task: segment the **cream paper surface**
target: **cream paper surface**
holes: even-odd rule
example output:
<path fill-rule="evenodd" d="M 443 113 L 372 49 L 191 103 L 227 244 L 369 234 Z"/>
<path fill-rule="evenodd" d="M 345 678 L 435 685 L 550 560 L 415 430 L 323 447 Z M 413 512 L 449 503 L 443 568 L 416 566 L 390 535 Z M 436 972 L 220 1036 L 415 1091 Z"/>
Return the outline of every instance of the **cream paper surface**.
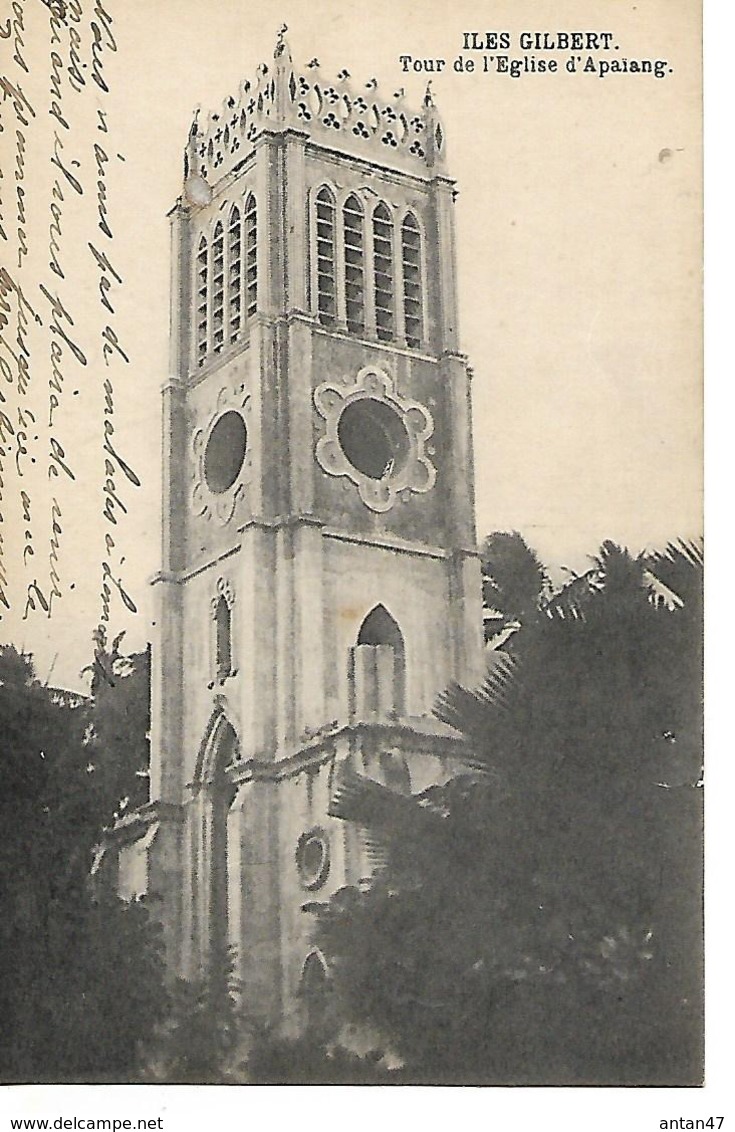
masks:
<path fill-rule="evenodd" d="M 517 528 L 556 575 L 563 565 L 582 569 L 605 537 L 639 550 L 702 531 L 701 302 L 701 12 L 691 0 L 580 0 L 431 3 L 284 0 L 280 6 L 222 0 L 206 5 L 188 0 L 76 2 L 17 0 L 0 19 L 2 267 L 0 409 L 2 459 L 0 640 L 34 653 L 39 676 L 61 686 L 82 687 L 96 626 L 127 631 L 126 646 L 139 647 L 153 635 L 148 580 L 160 563 L 160 387 L 169 372 L 169 211 L 182 189 L 184 147 L 195 107 L 214 110 L 272 55 L 277 26 L 285 20 L 294 60 L 319 59 L 325 76 L 347 68 L 356 87 L 373 79 L 417 105 L 429 79 L 446 130 L 449 172 L 458 181 L 457 230 L 461 345 L 472 363 L 478 535 Z M 558 32 L 596 34 L 605 49 L 558 47 Z M 517 78 L 503 68 L 498 55 L 521 61 Z M 504 31 L 511 46 L 476 49 Z M 538 73 L 541 62 L 556 61 L 557 71 Z"/>
<path fill-rule="evenodd" d="M 605 537 L 625 543 L 634 551 L 701 531 L 701 181 L 700 12 L 689 0 L 429 5 L 284 2 L 278 12 L 256 4 L 172 2 L 69 5 L 65 24 L 40 2 L 18 1 L 0 26 L 4 81 L 1 202 L 4 264 L 2 350 L 3 438 L 1 638 L 30 650 L 54 683 L 78 686 L 95 626 L 105 619 L 110 633 L 127 626 L 130 648 L 150 637 L 149 579 L 160 562 L 160 387 L 168 372 L 169 240 L 167 215 L 182 187 L 182 155 L 194 109 L 213 110 L 271 55 L 279 20 L 286 21 L 295 60 L 319 59 L 325 76 L 347 68 L 356 87 L 374 77 L 391 91 L 404 86 L 408 105 L 420 101 L 428 77 L 446 129 L 449 172 L 458 181 L 458 271 L 461 343 L 475 371 L 473 383 L 478 535 L 518 528 L 550 567 L 583 567 Z M 520 49 L 520 35 L 560 31 L 608 33 L 608 50 Z M 504 56 L 533 63 L 556 61 L 557 73 L 500 73 L 482 58 Z M 662 61 L 665 74 L 598 72 L 621 61 Z M 463 50 L 467 31 L 484 45 L 487 33 L 509 33 L 509 50 Z M 104 420 L 108 439 L 140 486 L 117 463 L 106 493 Z M 414 69 L 414 60 L 446 60 L 441 72 Z M 455 70 L 457 57 L 475 62 L 474 72 Z M 42 325 L 22 303 L 19 323 L 17 286 Z M 582 59 L 573 75 L 565 68 L 572 54 Z"/>

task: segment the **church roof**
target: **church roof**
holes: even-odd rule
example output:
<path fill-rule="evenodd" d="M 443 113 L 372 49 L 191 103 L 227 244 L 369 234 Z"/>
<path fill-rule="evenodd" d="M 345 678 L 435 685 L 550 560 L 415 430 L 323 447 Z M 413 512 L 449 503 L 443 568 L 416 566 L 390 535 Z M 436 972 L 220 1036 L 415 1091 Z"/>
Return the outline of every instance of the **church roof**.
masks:
<path fill-rule="evenodd" d="M 279 30 L 272 65 L 262 64 L 257 69 L 255 82 L 242 81 L 237 97 L 229 96 L 219 109 L 200 121 L 197 111 L 190 131 L 186 162 L 187 173 L 199 175 L 211 184 L 243 165 L 262 131 L 298 130 L 319 144 L 372 162 L 424 175 L 431 170 L 442 171 L 444 166 L 445 137 L 429 86 L 420 109 L 412 110 L 405 105 L 403 88 L 388 93 L 381 90 L 375 77 L 359 87 L 351 82 L 349 72 L 343 69 L 333 82 L 321 74 L 319 60 L 313 59 L 302 68 L 295 67 L 285 37 L 286 25 Z"/>

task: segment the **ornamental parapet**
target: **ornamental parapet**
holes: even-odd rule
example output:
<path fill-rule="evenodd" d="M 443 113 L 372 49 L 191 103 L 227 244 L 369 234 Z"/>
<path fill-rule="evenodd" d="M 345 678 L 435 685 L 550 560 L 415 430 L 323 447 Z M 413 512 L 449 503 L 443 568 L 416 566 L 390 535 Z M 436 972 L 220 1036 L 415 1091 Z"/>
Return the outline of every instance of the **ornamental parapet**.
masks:
<path fill-rule="evenodd" d="M 259 137 L 264 131 L 283 132 L 293 128 L 320 145 L 338 148 L 357 157 L 413 173 L 442 172 L 445 166 L 445 135 L 429 86 L 419 111 L 410 110 L 405 104 L 403 87 L 387 95 L 379 91 L 377 79 L 370 79 L 360 91 L 350 82 L 350 74 L 343 68 L 334 82 L 322 76 L 318 59 L 311 60 L 301 71 L 294 66 L 285 37 L 285 24 L 279 32 L 272 65 L 262 64 L 257 69 L 255 82 L 242 81 L 237 97 L 227 97 L 219 110 L 200 121 L 198 111 L 192 124 L 186 154 L 185 175 L 201 177 L 211 185 L 244 164 Z"/>

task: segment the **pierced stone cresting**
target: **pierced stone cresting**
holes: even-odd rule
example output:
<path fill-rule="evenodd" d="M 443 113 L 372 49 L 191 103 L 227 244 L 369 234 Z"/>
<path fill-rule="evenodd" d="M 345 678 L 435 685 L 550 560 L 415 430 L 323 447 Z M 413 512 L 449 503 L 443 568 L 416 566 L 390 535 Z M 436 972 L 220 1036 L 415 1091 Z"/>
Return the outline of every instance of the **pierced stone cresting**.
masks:
<path fill-rule="evenodd" d="M 433 99 L 426 100 L 418 113 L 404 107 L 404 90 L 382 95 L 375 80 L 371 80 L 359 91 L 350 86 L 350 73 L 343 69 L 335 84 L 321 77 L 318 60 L 312 60 L 301 73 L 294 67 L 283 28 L 279 32 L 272 66 L 259 66 L 255 85 L 246 80 L 241 84 L 237 97 L 228 97 L 217 112 L 210 113 L 204 122 L 196 114 L 190 132 L 186 156 L 186 174 L 199 176 L 214 183 L 245 159 L 255 140 L 266 129 L 281 131 L 288 128 L 295 128 L 328 145 L 339 135 L 341 148 L 349 147 L 357 154 L 384 160 L 400 156 L 410 169 L 443 168 L 445 139 Z"/>

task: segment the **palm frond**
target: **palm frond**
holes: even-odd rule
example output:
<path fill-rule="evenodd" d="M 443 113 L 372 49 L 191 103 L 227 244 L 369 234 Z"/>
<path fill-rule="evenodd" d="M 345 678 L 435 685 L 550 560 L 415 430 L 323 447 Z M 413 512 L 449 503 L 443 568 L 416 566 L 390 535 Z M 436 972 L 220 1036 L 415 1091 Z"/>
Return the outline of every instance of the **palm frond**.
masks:
<path fill-rule="evenodd" d="M 704 562 L 704 545 L 702 539 L 680 539 L 669 542 L 662 550 L 648 551 L 643 557 L 646 567 L 669 588 L 685 600 L 685 591 L 690 591 L 693 584 L 698 591 L 701 585 L 701 578 Z"/>
<path fill-rule="evenodd" d="M 647 568 L 643 574 L 643 580 L 648 591 L 648 601 L 657 607 L 663 607 L 671 611 L 683 607 L 684 601 L 658 577 Z"/>
<path fill-rule="evenodd" d="M 367 859 L 373 871 L 378 872 L 383 870 L 388 866 L 390 855 L 389 848 L 384 839 L 374 832 L 367 832 L 364 837 L 364 843 Z"/>
<path fill-rule="evenodd" d="M 478 689 L 468 690 L 454 683 L 435 701 L 434 712 L 438 719 L 466 735 L 482 737 L 486 734 L 488 707 L 500 715 L 506 711 L 510 694 L 518 675 L 519 663 L 507 653 L 500 650 L 489 653 L 487 673 Z"/>
<path fill-rule="evenodd" d="M 584 619 L 587 610 L 594 599 L 604 588 L 604 581 L 599 567 L 595 566 L 586 572 L 574 576 L 548 598 L 542 610 L 548 619 L 570 620 Z"/>
<path fill-rule="evenodd" d="M 486 538 L 481 548 L 481 559 L 483 579 L 483 599 L 485 606 L 513 620 L 523 620 L 536 614 L 540 603 L 549 586 L 549 579 L 545 568 L 533 549 L 529 547 L 518 531 L 495 533 Z"/>
<path fill-rule="evenodd" d="M 329 805 L 328 815 L 374 829 L 393 828 L 408 820 L 413 821 L 420 812 L 415 796 L 399 794 L 380 783 L 358 773 L 345 765 Z"/>
<path fill-rule="evenodd" d="M 507 697 L 514 678 L 514 674 L 519 663 L 508 654 L 498 651 L 492 654 L 483 682 L 477 693 L 478 697 L 485 703 L 502 710 L 507 706 Z"/>

